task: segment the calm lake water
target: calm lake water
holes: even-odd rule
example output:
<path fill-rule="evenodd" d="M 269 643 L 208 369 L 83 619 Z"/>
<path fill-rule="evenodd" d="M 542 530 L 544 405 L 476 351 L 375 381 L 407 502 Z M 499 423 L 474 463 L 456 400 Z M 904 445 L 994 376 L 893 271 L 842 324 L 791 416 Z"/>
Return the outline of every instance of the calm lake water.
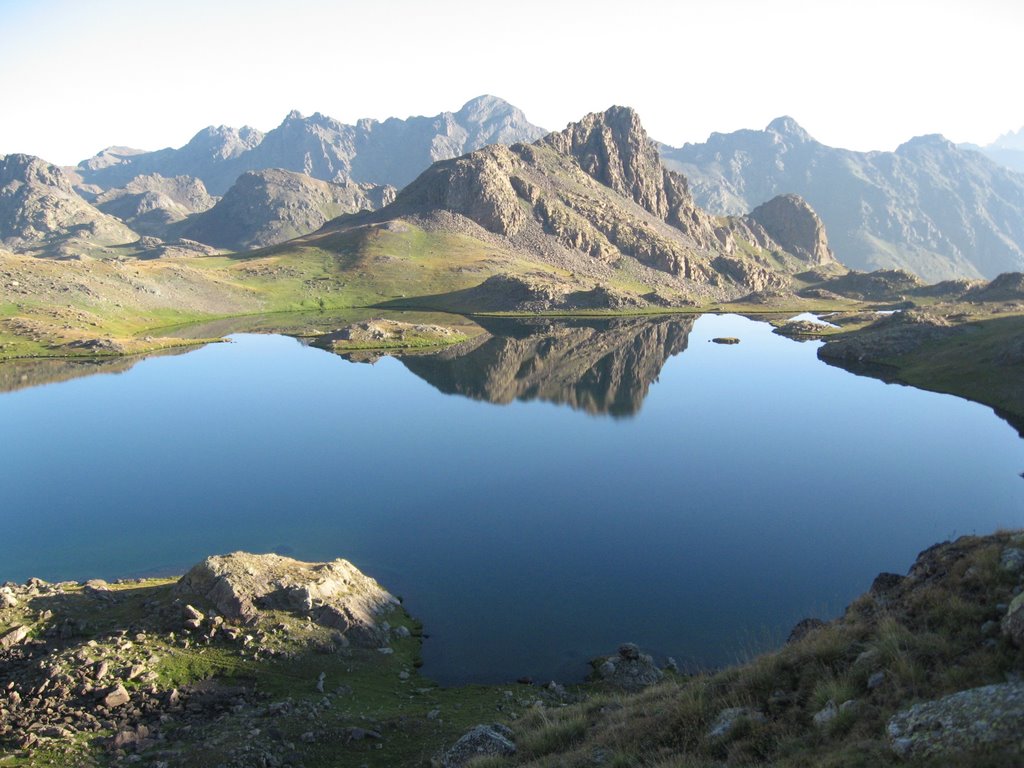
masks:
<path fill-rule="evenodd" d="M 799 618 L 835 616 L 882 571 L 905 572 L 920 549 L 953 536 L 1024 526 L 1024 440 L 985 406 L 850 374 L 817 361 L 814 344 L 774 336 L 767 325 L 732 315 L 597 323 L 491 322 L 487 334 L 436 355 L 355 363 L 282 336 L 244 335 L 182 355 L 146 359 L 114 375 L 95 375 L 0 394 L 0 485 L 1 491 L 0 580 L 109 578 L 181 571 L 208 554 L 238 550 L 275 551 L 311 561 L 345 557 L 390 588 L 426 626 L 425 673 L 445 683 L 582 677 L 586 660 L 629 640 L 681 664 L 718 665 L 780 642 Z M 736 347 L 708 343 L 718 335 L 742 338 Z"/>

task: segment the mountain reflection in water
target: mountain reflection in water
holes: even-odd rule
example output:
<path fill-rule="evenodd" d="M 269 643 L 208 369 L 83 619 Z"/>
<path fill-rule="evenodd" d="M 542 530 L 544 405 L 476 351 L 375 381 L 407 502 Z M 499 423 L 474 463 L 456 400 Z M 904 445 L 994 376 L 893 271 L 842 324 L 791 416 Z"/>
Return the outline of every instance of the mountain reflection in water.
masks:
<path fill-rule="evenodd" d="M 621 318 L 600 320 L 477 318 L 487 333 L 434 353 L 395 355 L 411 371 L 443 392 L 498 404 L 538 399 L 564 405 L 593 414 L 610 414 L 617 417 L 636 415 L 667 359 L 685 350 L 695 317 L 670 317 L 662 318 Z"/>

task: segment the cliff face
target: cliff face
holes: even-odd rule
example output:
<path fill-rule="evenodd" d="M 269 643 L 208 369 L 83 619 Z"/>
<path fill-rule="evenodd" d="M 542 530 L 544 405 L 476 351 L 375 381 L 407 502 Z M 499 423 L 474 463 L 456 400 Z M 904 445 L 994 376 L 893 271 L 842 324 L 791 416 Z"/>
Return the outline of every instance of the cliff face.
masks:
<path fill-rule="evenodd" d="M 796 195 L 789 194 L 778 196 L 754 209 L 749 215 L 749 219 L 762 226 L 770 237 L 785 248 L 788 252 L 814 266 L 820 266 L 835 262 L 835 258 L 829 245 L 822 221 L 806 201 Z"/>

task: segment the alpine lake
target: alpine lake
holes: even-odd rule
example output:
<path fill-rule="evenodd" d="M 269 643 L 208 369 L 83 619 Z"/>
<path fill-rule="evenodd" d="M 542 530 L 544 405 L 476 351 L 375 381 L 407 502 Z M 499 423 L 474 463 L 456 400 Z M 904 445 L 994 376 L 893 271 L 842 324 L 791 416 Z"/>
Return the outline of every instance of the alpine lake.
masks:
<path fill-rule="evenodd" d="M 346 557 L 393 592 L 425 626 L 424 674 L 444 684 L 583 678 L 588 660 L 627 641 L 685 668 L 708 668 L 737 661 L 782 642 L 800 618 L 833 618 L 882 571 L 904 573 L 921 549 L 958 535 L 1024 526 L 1024 440 L 986 406 L 848 373 L 816 359 L 817 342 L 782 338 L 767 324 L 731 314 L 604 319 L 462 320 L 465 340 L 451 346 L 408 351 L 332 353 L 294 335 L 273 318 L 229 321 L 191 330 L 195 337 L 229 335 L 231 341 L 143 359 L 28 361 L 0 364 L 0 580 L 110 578 L 179 574 L 207 555 L 234 551 L 275 552 L 311 562 Z M 710 343 L 716 337 L 737 337 L 739 345 Z"/>

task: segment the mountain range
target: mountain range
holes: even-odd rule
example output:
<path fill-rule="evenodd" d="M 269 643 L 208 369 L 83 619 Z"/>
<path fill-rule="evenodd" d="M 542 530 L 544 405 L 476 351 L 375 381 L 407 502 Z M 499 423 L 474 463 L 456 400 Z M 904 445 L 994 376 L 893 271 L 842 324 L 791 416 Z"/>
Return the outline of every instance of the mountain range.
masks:
<path fill-rule="evenodd" d="M 306 117 L 293 110 L 278 127 L 266 133 L 250 127 L 209 126 L 198 133 L 184 147 L 150 152 L 111 146 L 69 171 L 85 195 L 125 185 L 137 175 L 190 176 L 201 180 L 212 195 L 223 195 L 244 172 L 272 168 L 292 171 L 329 182 L 353 181 L 402 188 L 434 161 L 454 157 L 492 143 L 510 143 L 536 140 L 547 132 L 528 122 L 522 111 L 499 98 L 485 95 L 471 100 L 456 112 L 444 112 L 432 117 L 389 118 L 383 121 L 363 119 L 349 125 L 319 113 Z"/>
<path fill-rule="evenodd" d="M 408 207 L 427 182 L 414 180 L 435 162 L 450 160 L 493 143 L 527 145 L 547 135 L 513 106 L 493 96 L 481 96 L 455 111 L 428 117 L 359 121 L 351 126 L 319 114 L 306 118 L 294 112 L 267 134 L 252 128 L 207 127 L 181 148 L 150 152 L 112 147 L 72 168 L 61 169 L 25 155 L 5 158 L 0 194 L 0 243 L 11 250 L 49 256 L 102 255 L 121 245 L 119 253 L 155 255 L 240 251 L 270 246 L 313 232 L 338 216 L 379 208 L 394 199 L 398 189 L 419 185 L 401 200 Z M 837 259 L 854 269 L 902 268 L 929 280 L 991 278 L 1000 273 L 1024 269 L 1024 178 L 971 149 L 957 147 L 938 136 L 917 137 L 892 152 L 852 152 L 818 143 L 791 118 L 778 118 L 764 130 L 712 135 L 707 142 L 675 148 L 658 144 L 663 166 L 682 175 L 678 187 L 712 215 L 744 215 L 782 194 L 798 194 L 821 216 Z M 612 185 L 670 226 L 688 231 L 697 247 L 706 247 L 712 226 L 702 212 L 692 224 L 670 221 L 661 204 Z M 565 239 L 574 237 L 595 252 L 619 247 L 606 232 L 602 241 L 548 212 L 542 227 Z M 651 241 L 637 249 L 643 261 L 679 259 L 670 246 L 656 257 L 664 244 Z M 1011 151 L 1024 141 L 1020 133 L 1006 135 L 991 146 Z M 669 185 L 660 194 L 676 194 Z"/>
<path fill-rule="evenodd" d="M 931 281 L 958 278 L 993 278 L 999 273 L 1024 269 L 1024 177 L 973 151 L 963 150 L 938 135 L 916 137 L 891 152 L 858 152 L 830 147 L 818 142 L 788 116 L 773 120 L 765 129 L 712 134 L 706 142 L 675 148 L 661 146 L 664 164 L 688 177 L 697 203 L 716 213 L 742 213 L 782 192 L 799 193 L 819 212 L 838 258 L 853 269 L 903 268 Z"/>

